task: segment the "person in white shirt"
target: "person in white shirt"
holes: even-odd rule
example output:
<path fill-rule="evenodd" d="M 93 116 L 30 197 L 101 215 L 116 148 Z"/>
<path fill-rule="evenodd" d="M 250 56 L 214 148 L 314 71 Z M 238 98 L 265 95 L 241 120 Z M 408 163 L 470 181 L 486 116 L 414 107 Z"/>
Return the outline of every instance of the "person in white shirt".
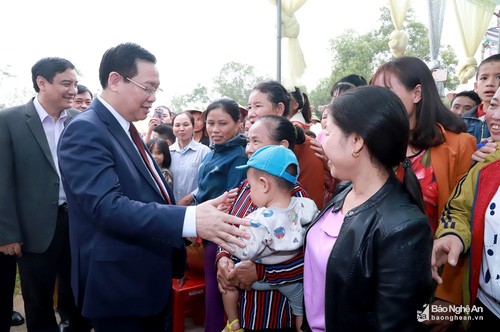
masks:
<path fill-rule="evenodd" d="M 190 205 L 193 201 L 193 196 L 192 194 L 196 192 L 198 175 L 198 169 L 203 159 L 210 151 L 209 147 L 194 140 L 193 136 L 194 128 L 194 120 L 193 116 L 190 112 L 186 111 L 178 114 L 173 117 L 173 130 L 176 137 L 175 143 L 170 146 L 170 151 L 172 159 L 170 170 L 173 172 L 174 182 L 173 188 L 174 192 L 174 197 L 178 205 Z"/>

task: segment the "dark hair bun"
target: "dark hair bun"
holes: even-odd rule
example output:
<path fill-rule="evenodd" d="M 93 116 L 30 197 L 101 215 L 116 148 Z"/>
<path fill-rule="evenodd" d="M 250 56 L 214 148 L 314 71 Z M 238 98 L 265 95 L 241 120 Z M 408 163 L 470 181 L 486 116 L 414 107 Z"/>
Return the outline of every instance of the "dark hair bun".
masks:
<path fill-rule="evenodd" d="M 299 145 L 304 143 L 306 139 L 306 136 L 304 131 L 302 128 L 295 125 L 294 125 L 296 137 L 296 144 L 298 144 Z"/>

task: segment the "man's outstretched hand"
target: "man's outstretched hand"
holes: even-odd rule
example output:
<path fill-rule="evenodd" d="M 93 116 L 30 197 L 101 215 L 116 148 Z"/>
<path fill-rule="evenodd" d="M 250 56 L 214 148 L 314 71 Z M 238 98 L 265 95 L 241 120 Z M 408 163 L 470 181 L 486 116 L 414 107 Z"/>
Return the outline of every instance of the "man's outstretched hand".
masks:
<path fill-rule="evenodd" d="M 204 239 L 212 242 L 233 254 L 234 251 L 233 244 L 243 248 L 245 247 L 245 243 L 239 238 L 250 238 L 250 235 L 239 228 L 238 225 L 243 225 L 248 226 L 250 222 L 220 211 L 216 208 L 228 200 L 228 192 L 225 192 L 224 194 L 214 199 L 205 202 L 196 206 L 196 229 L 197 235 Z"/>

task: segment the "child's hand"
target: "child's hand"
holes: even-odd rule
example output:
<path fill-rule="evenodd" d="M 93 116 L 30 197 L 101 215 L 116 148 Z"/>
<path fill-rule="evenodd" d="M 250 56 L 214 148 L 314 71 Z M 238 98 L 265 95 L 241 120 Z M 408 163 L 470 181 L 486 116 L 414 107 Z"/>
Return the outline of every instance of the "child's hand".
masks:
<path fill-rule="evenodd" d="M 217 209 L 220 211 L 227 213 L 229 213 L 230 210 L 235 200 L 238 193 L 238 188 L 234 188 L 229 191 L 227 197 L 225 201 L 217 206 Z"/>

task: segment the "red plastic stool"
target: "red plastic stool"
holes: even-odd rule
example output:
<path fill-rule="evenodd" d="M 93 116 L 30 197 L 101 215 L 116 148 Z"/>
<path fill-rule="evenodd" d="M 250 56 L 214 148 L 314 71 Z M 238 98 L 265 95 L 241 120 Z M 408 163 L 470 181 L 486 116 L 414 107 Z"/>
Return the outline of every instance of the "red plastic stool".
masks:
<path fill-rule="evenodd" d="M 191 314 L 193 317 L 194 324 L 200 325 L 204 325 L 204 315 L 205 281 L 203 275 L 193 274 L 188 274 L 183 285 L 179 286 L 179 280 L 175 279 L 172 282 L 172 306 L 173 310 L 172 312 L 173 316 L 172 329 L 173 332 L 184 332 L 185 316 Z"/>

